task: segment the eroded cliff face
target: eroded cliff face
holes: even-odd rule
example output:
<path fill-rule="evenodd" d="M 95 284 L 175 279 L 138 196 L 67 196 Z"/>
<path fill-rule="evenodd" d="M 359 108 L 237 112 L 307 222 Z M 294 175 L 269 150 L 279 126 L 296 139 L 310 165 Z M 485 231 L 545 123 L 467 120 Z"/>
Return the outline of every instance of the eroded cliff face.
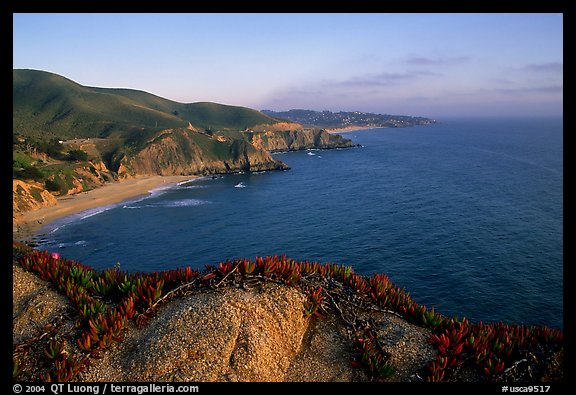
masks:
<path fill-rule="evenodd" d="M 217 174 L 244 171 L 282 170 L 288 168 L 284 163 L 274 160 L 266 150 L 255 147 L 247 141 L 231 139 L 221 136 L 214 136 L 196 131 L 188 129 L 170 129 L 162 132 L 151 140 L 140 150 L 136 154 L 124 156 L 120 162 L 118 173 L 120 177 L 143 175 L 200 175 Z"/>
<path fill-rule="evenodd" d="M 66 188 L 53 193 L 48 191 L 44 183 L 29 180 L 25 181 L 16 179 L 13 179 L 13 214 L 18 215 L 24 212 L 50 206 L 57 204 L 56 196 L 67 196 L 76 194 L 91 189 L 97 188 L 105 183 L 114 179 L 114 175 L 108 170 L 103 162 L 99 161 L 90 161 L 84 166 L 79 166 L 73 170 L 70 174 L 57 176 L 60 179 L 65 178 Z M 56 177 L 51 175 L 48 179 L 54 181 Z"/>
<path fill-rule="evenodd" d="M 57 200 L 51 193 L 46 190 L 42 184 L 33 181 L 27 182 L 21 180 L 13 179 L 13 214 L 16 215 L 26 211 L 38 209 L 44 207 L 52 206 L 57 204 Z"/>
<path fill-rule="evenodd" d="M 263 149 L 269 152 L 292 151 L 311 149 L 323 149 L 346 148 L 353 147 L 354 143 L 350 140 L 338 135 L 331 134 L 323 130 L 316 129 L 314 130 L 296 130 L 280 131 L 274 130 L 246 132 L 246 135 L 253 145 L 258 148 Z"/>

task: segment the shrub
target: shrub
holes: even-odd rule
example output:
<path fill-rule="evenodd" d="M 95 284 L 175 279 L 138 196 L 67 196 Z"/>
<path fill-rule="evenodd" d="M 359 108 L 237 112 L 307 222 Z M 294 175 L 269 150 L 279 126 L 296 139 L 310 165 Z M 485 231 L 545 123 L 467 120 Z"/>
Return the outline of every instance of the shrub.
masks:
<path fill-rule="evenodd" d="M 72 150 L 68 152 L 68 159 L 72 161 L 86 161 L 88 158 L 88 153 L 82 150 Z"/>
<path fill-rule="evenodd" d="M 23 153 L 17 152 L 13 152 L 13 169 L 15 170 L 19 170 L 27 168 L 32 166 L 33 159 L 29 156 Z"/>
<path fill-rule="evenodd" d="M 61 190 L 61 186 L 57 181 L 48 179 L 48 180 L 45 181 L 45 186 L 47 190 L 52 192 L 56 192 Z"/>
<path fill-rule="evenodd" d="M 24 169 L 17 172 L 16 174 L 17 178 L 21 179 L 25 179 L 38 181 L 42 181 L 45 177 L 44 173 L 39 169 L 36 167 L 29 167 Z"/>

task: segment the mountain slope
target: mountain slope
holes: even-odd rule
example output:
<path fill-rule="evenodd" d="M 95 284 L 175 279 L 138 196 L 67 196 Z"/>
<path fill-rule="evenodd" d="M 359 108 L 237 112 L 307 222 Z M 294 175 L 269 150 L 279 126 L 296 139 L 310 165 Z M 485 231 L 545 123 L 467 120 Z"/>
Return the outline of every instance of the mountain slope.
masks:
<path fill-rule="evenodd" d="M 135 129 L 153 129 L 158 130 L 177 127 L 186 127 L 189 121 L 197 127 L 205 129 L 240 130 L 258 124 L 270 124 L 278 121 L 252 109 L 211 103 L 179 103 L 142 91 L 127 89 L 95 88 L 83 86 L 59 75 L 42 71 L 13 69 L 13 131 L 25 135 L 62 138 L 87 137 L 106 137 L 114 133 L 121 133 Z"/>

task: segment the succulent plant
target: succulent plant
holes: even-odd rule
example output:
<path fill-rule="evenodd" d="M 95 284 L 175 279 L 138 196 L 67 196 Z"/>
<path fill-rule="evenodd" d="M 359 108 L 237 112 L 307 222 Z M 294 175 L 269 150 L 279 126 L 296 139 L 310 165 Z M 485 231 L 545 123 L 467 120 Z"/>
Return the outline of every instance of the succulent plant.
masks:
<path fill-rule="evenodd" d="M 304 313 L 305 317 L 309 317 L 313 315 L 320 315 L 318 311 L 324 298 L 322 294 L 323 288 L 319 287 L 313 291 L 308 291 L 307 293 L 308 297 L 304 305 Z"/>
<path fill-rule="evenodd" d="M 283 256 L 270 256 L 221 262 L 218 268 L 207 267 L 203 274 L 188 267 L 154 273 L 126 273 L 116 267 L 99 272 L 81 263 L 64 259 L 58 254 L 34 250 L 20 257 L 18 261 L 25 270 L 34 272 L 68 297 L 77 310 L 80 318 L 75 321 L 79 333 L 73 336 L 73 342 L 84 355 L 65 354 L 63 343 L 50 340 L 43 353 L 54 365 L 39 377 L 46 381 L 71 381 L 89 362 L 88 356 L 93 356 L 122 340 L 131 320 L 138 325 L 144 325 L 154 312 L 155 306 L 180 287 L 196 282 L 200 285 L 216 286 L 229 276 L 257 276 L 294 285 L 299 284 L 303 275 L 318 275 L 339 281 L 358 297 L 364 298 L 401 315 L 410 322 L 432 329 L 429 341 L 438 351 L 438 357 L 427 366 L 426 381 L 448 381 L 463 362 L 473 364 L 489 378 L 499 376 L 521 351 L 539 344 L 563 344 L 563 331 L 543 326 L 508 325 L 503 323 L 485 324 L 472 324 L 466 319 L 448 318 L 415 302 L 406 291 L 394 285 L 385 274 L 374 274 L 368 277 L 354 273 L 352 266 L 304 261 L 298 262 Z M 374 332 L 366 327 L 356 333 L 355 345 L 361 354 L 360 362 L 373 376 L 386 377 L 394 373 L 394 367 L 390 365 L 386 354 L 379 344 Z M 321 287 L 306 291 L 307 298 L 304 304 L 304 316 L 318 315 L 327 291 Z M 18 375 L 22 367 L 15 361 L 13 365 L 13 375 Z"/>
<path fill-rule="evenodd" d="M 394 366 L 388 363 L 388 356 L 381 347 L 378 342 L 375 333 L 369 328 L 365 328 L 365 329 L 356 333 L 356 348 L 361 352 L 361 364 L 369 371 L 371 375 L 380 378 L 386 378 L 392 376 L 396 370 Z"/>
<path fill-rule="evenodd" d="M 51 339 L 48 344 L 44 351 L 45 356 L 49 359 L 54 360 L 58 359 L 63 354 L 64 348 L 64 344 L 56 341 L 57 340 Z"/>

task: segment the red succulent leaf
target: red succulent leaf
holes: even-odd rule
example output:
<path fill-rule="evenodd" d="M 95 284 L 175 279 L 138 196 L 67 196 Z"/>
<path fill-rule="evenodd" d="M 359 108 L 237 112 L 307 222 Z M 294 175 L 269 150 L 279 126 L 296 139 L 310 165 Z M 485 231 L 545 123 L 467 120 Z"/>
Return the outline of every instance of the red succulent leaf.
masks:
<path fill-rule="evenodd" d="M 454 355 L 456 355 L 460 354 L 464 345 L 464 343 L 460 343 L 456 345 L 455 345 L 452 351 Z"/>
<path fill-rule="evenodd" d="M 201 278 L 201 281 L 206 282 L 210 280 L 215 278 L 216 276 L 216 274 L 214 273 L 209 273 L 205 275 Z"/>

